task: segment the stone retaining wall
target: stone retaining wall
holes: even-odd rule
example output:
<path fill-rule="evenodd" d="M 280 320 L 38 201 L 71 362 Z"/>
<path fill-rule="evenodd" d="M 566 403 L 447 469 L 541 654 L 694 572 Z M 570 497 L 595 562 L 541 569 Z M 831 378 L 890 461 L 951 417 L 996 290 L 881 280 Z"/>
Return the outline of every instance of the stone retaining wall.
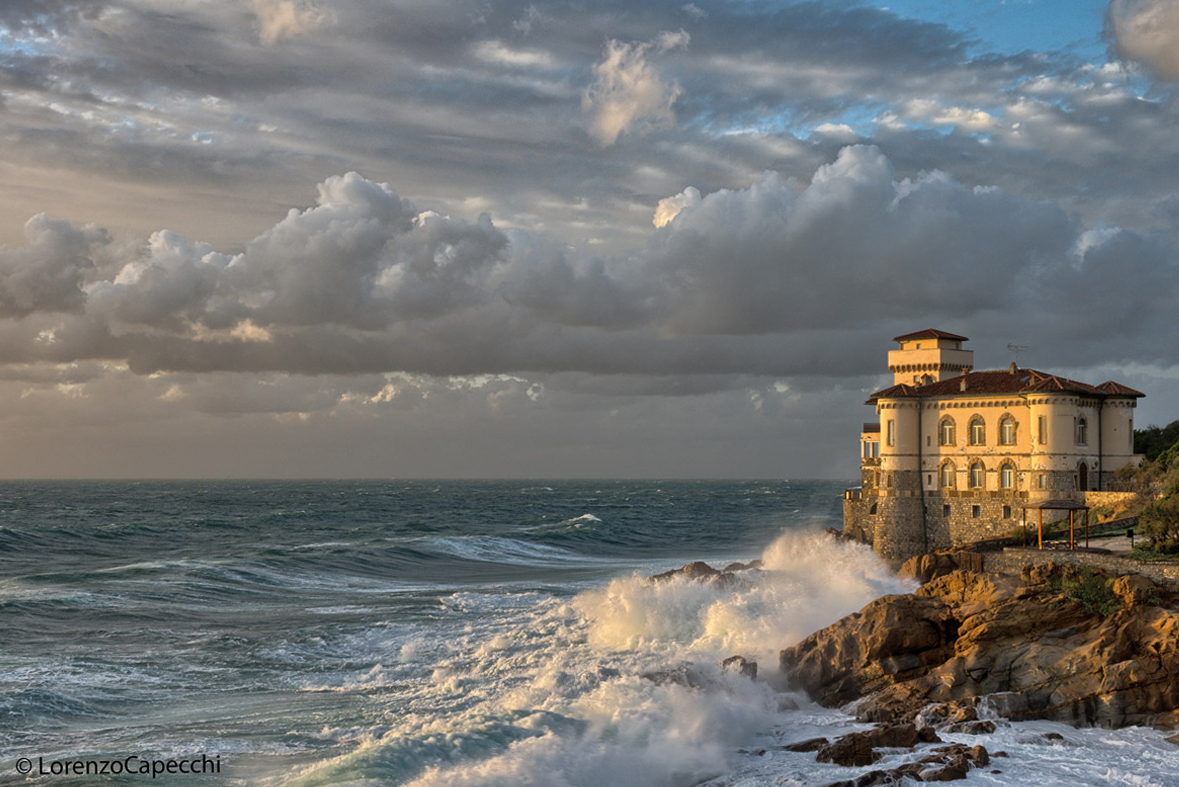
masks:
<path fill-rule="evenodd" d="M 1179 563 L 1146 563 L 1115 555 L 1063 550 L 1037 550 L 1008 548 L 1001 551 L 984 554 L 984 571 L 1002 574 L 1018 575 L 1025 566 L 1053 562 L 1059 565 L 1073 565 L 1099 568 L 1118 575 L 1135 573 L 1141 574 L 1157 581 L 1179 587 Z"/>

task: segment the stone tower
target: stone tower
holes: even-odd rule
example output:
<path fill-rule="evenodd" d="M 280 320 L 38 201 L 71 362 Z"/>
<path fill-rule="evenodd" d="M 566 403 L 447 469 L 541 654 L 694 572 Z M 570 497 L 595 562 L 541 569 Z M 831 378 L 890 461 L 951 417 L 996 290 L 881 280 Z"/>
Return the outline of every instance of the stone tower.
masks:
<path fill-rule="evenodd" d="M 921 385 L 965 374 L 973 369 L 973 350 L 962 350 L 962 343 L 968 340 L 964 337 L 932 328 L 893 338 L 899 343 L 899 348 L 888 353 L 888 368 L 894 375 L 894 384 Z"/>

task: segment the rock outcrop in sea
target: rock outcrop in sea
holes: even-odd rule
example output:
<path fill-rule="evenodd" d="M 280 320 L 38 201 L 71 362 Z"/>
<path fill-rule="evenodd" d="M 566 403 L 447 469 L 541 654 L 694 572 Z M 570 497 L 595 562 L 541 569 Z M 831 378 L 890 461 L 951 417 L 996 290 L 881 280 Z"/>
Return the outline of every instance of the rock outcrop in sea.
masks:
<path fill-rule="evenodd" d="M 780 653 L 780 667 L 789 679 L 824 706 L 849 706 L 861 720 L 894 724 L 922 720 L 921 714 L 933 708 L 969 708 L 983 698 L 998 715 L 1011 720 L 1049 719 L 1079 726 L 1123 727 L 1133 725 L 1176 726 L 1179 722 L 1179 618 L 1173 594 L 1142 576 L 1107 578 L 1091 572 L 1080 576 L 1049 564 L 1030 568 L 1017 578 L 958 569 L 932 579 L 912 594 L 885 596 Z M 935 564 L 915 573 L 937 574 Z"/>

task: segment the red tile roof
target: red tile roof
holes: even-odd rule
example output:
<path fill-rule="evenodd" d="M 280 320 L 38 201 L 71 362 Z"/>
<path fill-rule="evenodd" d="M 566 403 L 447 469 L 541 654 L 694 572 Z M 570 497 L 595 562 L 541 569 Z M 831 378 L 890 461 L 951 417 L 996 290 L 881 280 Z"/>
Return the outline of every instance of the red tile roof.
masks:
<path fill-rule="evenodd" d="M 938 338 L 951 340 L 968 341 L 967 337 L 962 336 L 934 329 L 927 329 L 893 338 L 893 341 L 904 341 L 929 338 Z"/>
<path fill-rule="evenodd" d="M 1077 393 L 1104 398 L 1112 396 L 1131 397 L 1141 397 L 1145 394 L 1111 381 L 1096 387 L 1066 378 L 1030 369 L 1009 369 L 996 371 L 977 371 L 920 386 L 904 384 L 895 385 L 872 394 L 867 403 L 880 399 L 915 397 L 938 397 L 1033 393 L 1040 392 L 1062 392 Z"/>
<path fill-rule="evenodd" d="M 1129 387 L 1113 381 L 1106 381 L 1096 387 L 1109 395 L 1117 395 L 1137 397 L 1144 397 L 1145 394 Z"/>

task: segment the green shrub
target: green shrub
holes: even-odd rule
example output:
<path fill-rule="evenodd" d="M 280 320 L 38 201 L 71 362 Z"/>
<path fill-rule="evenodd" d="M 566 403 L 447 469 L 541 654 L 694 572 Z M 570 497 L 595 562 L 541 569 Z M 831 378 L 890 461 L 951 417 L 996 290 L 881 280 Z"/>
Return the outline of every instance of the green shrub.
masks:
<path fill-rule="evenodd" d="M 1140 527 L 1143 533 L 1149 540 L 1151 549 L 1162 554 L 1179 554 L 1179 494 L 1174 494 L 1168 497 L 1151 502 L 1142 512 L 1139 519 Z"/>
<path fill-rule="evenodd" d="M 1131 558 L 1139 561 L 1179 563 L 1179 553 L 1161 552 L 1153 548 L 1148 544 L 1136 544 L 1130 555 Z"/>
<path fill-rule="evenodd" d="M 1103 616 L 1111 614 L 1121 608 L 1121 602 L 1113 592 L 1112 588 L 1115 580 L 1096 573 L 1089 569 L 1077 569 L 1068 566 L 1061 574 L 1048 578 L 1047 587 L 1052 592 L 1064 592 L 1067 598 L 1080 604 L 1088 614 Z"/>

